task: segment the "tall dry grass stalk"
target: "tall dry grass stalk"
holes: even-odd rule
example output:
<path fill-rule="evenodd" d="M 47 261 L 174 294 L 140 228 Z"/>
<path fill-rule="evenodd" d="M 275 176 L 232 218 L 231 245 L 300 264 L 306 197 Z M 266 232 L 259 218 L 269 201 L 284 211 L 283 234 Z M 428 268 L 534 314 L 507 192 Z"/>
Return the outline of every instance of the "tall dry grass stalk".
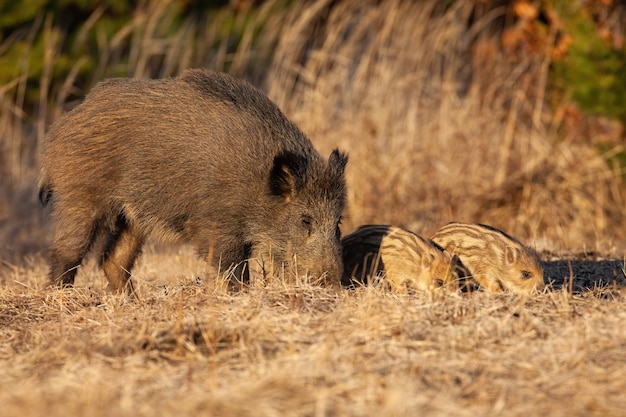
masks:
<path fill-rule="evenodd" d="M 626 235 L 614 226 L 623 222 L 625 197 L 614 190 L 616 177 L 592 146 L 559 139 L 556 135 L 551 110 L 545 103 L 549 53 L 514 61 L 503 53 L 498 36 L 505 6 L 482 13 L 476 2 L 456 2 L 448 7 L 437 1 L 334 2 L 319 0 L 301 9 L 294 10 L 279 43 L 267 83 L 270 94 L 324 149 L 338 144 L 348 150 L 351 156 L 348 172 L 350 203 L 348 230 L 362 223 L 392 223 L 427 232 L 451 220 L 480 221 L 493 224 L 545 248 L 595 248 L 595 242 L 622 242 Z"/>

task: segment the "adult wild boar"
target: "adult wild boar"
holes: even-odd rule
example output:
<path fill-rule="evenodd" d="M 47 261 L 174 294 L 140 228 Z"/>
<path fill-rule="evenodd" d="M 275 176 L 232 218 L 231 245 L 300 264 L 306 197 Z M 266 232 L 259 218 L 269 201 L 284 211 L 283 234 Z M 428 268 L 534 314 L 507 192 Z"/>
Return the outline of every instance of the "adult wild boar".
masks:
<path fill-rule="evenodd" d="M 160 80 L 110 79 L 96 85 L 83 102 L 53 125 L 45 140 L 39 194 L 42 204 L 51 203 L 54 236 L 50 252 L 50 279 L 55 285 L 72 286 L 78 265 L 96 241 L 104 240 L 99 258 L 111 289 L 116 292 L 133 291 L 130 272 L 147 236 L 152 233 L 164 239 L 179 239 L 192 243 L 204 257 L 212 250 L 214 265 L 219 263 L 221 270 L 238 265 L 241 274 L 246 260 L 253 257 L 275 265 L 288 262 L 298 271 L 339 281 L 342 268 L 339 225 L 346 198 L 344 171 L 348 156 L 335 149 L 327 160 L 320 156 L 308 138 L 261 92 L 249 84 L 224 74 L 201 70 L 187 70 L 180 77 Z"/>

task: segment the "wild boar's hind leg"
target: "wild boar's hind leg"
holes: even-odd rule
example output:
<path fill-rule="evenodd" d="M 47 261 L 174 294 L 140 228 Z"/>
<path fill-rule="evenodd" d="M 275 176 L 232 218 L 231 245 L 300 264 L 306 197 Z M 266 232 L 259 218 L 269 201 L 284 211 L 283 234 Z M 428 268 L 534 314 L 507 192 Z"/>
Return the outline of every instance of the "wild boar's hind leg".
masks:
<path fill-rule="evenodd" d="M 98 219 L 93 217 L 92 210 L 82 210 L 77 207 L 65 208 L 58 204 L 54 209 L 52 214 L 55 224 L 55 234 L 50 253 L 50 282 L 54 285 L 62 287 L 68 287 L 73 285 L 77 269 L 96 238 L 99 230 Z"/>
<path fill-rule="evenodd" d="M 144 236 L 121 214 L 117 220 L 115 230 L 109 231 L 101 259 L 101 265 L 109 282 L 110 289 L 114 292 L 119 293 L 126 292 L 130 294 L 134 294 L 134 290 L 130 276 L 130 272 L 138 255 L 144 242 Z"/>

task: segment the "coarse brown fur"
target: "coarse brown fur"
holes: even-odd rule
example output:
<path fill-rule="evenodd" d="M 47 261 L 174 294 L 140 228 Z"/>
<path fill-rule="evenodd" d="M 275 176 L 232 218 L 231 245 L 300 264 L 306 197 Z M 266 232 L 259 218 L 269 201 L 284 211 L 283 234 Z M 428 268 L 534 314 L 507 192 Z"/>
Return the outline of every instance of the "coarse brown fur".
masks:
<path fill-rule="evenodd" d="M 393 291 L 406 291 L 407 289 L 428 290 L 443 288 L 450 290 L 458 290 L 461 269 L 457 258 L 446 253 L 434 243 L 410 231 L 398 227 L 386 225 L 364 225 L 342 239 L 342 246 L 344 266 L 344 273 L 342 279 L 342 284 L 348 286 L 358 283 L 373 283 L 377 280 L 383 280 Z"/>
<path fill-rule="evenodd" d="M 439 229 L 431 238 L 436 243 L 443 247 L 447 252 L 458 256 L 473 278 L 486 290 L 490 292 L 498 292 L 504 290 L 520 293 L 530 293 L 541 290 L 545 287 L 543 266 L 537 252 L 504 232 L 489 225 L 453 222 Z"/>
<path fill-rule="evenodd" d="M 251 257 L 287 263 L 296 258 L 299 272 L 327 276 L 338 281 L 342 268 L 339 225 L 346 199 L 344 172 L 348 156 L 334 149 L 327 162 L 316 150 L 308 138 L 261 92 L 249 84 L 224 74 L 201 70 L 187 70 L 178 78 L 156 80 L 110 79 L 96 85 L 81 104 L 61 118 L 51 129 L 46 138 L 40 180 L 40 200 L 51 203 L 55 232 L 50 254 L 50 280 L 57 285 L 72 285 L 78 267 L 95 240 L 104 237 L 104 249 L 100 255 L 101 264 L 113 291 L 132 290 L 130 271 L 146 237 L 152 233 L 163 239 L 178 239 L 192 243 L 203 257 L 213 250 L 213 262 L 223 270 L 237 266 L 238 278 L 247 274 L 246 261 Z"/>

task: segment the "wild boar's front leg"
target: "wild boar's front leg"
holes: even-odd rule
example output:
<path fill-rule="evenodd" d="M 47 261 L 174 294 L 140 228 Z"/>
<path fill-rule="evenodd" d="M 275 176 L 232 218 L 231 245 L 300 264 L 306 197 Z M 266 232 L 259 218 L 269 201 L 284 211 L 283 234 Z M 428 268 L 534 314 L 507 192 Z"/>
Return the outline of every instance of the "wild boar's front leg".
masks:
<path fill-rule="evenodd" d="M 119 215 L 115 230 L 109 232 L 101 260 L 101 265 L 108 280 L 111 291 L 118 293 L 126 292 L 129 294 L 134 294 L 134 289 L 130 275 L 131 270 L 144 242 L 144 236 L 131 224 L 126 219 L 123 215 Z"/>

